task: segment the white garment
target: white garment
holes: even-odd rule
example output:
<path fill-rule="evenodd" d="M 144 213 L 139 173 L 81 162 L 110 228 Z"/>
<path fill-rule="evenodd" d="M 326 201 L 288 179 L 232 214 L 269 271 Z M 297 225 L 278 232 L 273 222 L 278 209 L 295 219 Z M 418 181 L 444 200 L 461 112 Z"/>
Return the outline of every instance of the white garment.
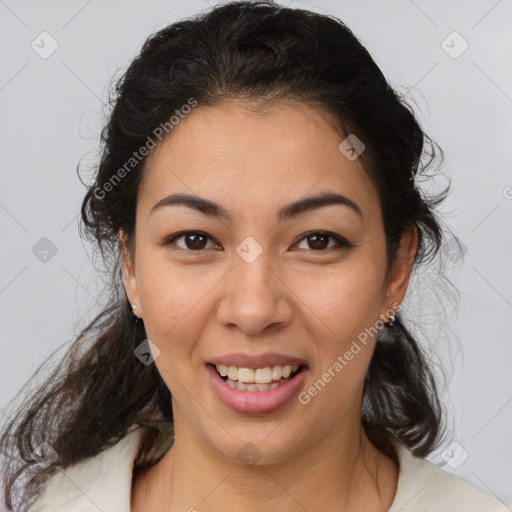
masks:
<path fill-rule="evenodd" d="M 143 428 L 137 428 L 116 444 L 94 456 L 79 462 L 65 470 L 60 470 L 47 480 L 42 493 L 30 508 L 28 512 L 130 512 L 133 465 L 138 449 Z M 446 472 L 427 460 L 415 457 L 405 445 L 397 441 L 393 443 L 397 450 L 399 461 L 399 472 L 397 492 L 389 512 L 511 512 L 502 502 L 488 495 L 459 476 Z"/>

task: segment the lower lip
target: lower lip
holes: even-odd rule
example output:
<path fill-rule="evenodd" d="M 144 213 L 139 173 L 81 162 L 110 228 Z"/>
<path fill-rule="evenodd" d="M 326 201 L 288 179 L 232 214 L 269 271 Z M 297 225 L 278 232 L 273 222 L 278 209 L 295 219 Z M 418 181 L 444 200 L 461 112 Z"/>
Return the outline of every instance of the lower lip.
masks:
<path fill-rule="evenodd" d="M 227 385 L 212 365 L 207 364 L 207 370 L 214 390 L 221 401 L 227 406 L 234 411 L 241 414 L 266 414 L 274 412 L 278 410 L 290 401 L 294 395 L 298 392 L 304 381 L 307 369 L 304 366 L 299 373 L 276 388 L 267 391 L 257 392 L 240 391 Z"/>

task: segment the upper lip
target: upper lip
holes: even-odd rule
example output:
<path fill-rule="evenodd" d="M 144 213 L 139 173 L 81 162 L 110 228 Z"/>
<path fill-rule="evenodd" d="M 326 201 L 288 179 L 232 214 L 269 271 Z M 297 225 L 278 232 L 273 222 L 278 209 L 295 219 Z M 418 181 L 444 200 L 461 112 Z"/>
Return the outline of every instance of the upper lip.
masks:
<path fill-rule="evenodd" d="M 215 357 L 209 361 L 211 363 L 215 365 L 222 365 L 256 369 L 275 366 L 287 366 L 285 365 L 296 366 L 305 365 L 306 361 L 303 359 L 283 354 L 273 353 L 267 353 L 256 355 L 251 355 L 240 353 L 232 353 Z"/>

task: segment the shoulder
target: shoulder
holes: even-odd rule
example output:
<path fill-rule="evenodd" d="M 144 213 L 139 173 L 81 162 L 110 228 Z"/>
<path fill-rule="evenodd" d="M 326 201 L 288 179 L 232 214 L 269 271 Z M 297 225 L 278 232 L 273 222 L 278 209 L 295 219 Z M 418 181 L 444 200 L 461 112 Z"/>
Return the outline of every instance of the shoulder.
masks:
<path fill-rule="evenodd" d="M 128 433 L 125 437 L 115 444 L 96 455 L 64 469 L 60 469 L 46 481 L 38 497 L 30 507 L 27 512 L 82 512 L 99 509 L 103 512 L 130 512 L 131 489 L 134 461 L 138 451 L 142 429 L 139 428 Z"/>
<path fill-rule="evenodd" d="M 443 470 L 436 465 L 422 458 L 417 457 L 403 444 L 398 441 L 393 441 L 399 460 L 399 473 L 397 490 L 395 498 L 389 512 L 458 512 L 510 512 L 508 508 L 499 500 L 487 494 L 461 477 Z"/>

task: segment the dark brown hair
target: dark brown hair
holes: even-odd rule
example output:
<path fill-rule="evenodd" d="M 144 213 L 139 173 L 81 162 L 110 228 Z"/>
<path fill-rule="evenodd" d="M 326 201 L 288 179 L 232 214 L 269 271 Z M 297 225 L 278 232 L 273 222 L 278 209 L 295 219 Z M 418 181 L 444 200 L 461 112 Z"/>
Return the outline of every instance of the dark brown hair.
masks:
<path fill-rule="evenodd" d="M 406 230 L 415 226 L 419 239 L 413 270 L 436 255 L 442 243 L 442 230 L 434 210 L 447 191 L 428 198 L 415 184 L 415 177 L 430 168 L 440 150 L 420 128 L 411 107 L 389 84 L 367 50 L 339 19 L 307 11 L 282 7 L 269 2 L 236 2 L 219 6 L 204 14 L 172 24 L 150 36 L 115 87 L 108 120 L 101 134 L 101 159 L 81 206 L 83 236 L 96 243 L 110 277 L 107 290 L 109 306 L 86 326 L 57 365 L 55 372 L 24 401 L 7 425 L 0 442 L 0 447 L 7 461 L 4 479 L 7 505 L 13 509 L 16 483 L 23 481 L 23 492 L 16 509 L 24 511 L 40 491 L 45 480 L 59 468 L 64 468 L 94 455 L 122 439 L 133 424 L 150 426 L 137 465 L 157 463 L 173 441 L 173 418 L 170 393 L 154 364 L 146 366 L 134 355 L 134 350 L 146 337 L 143 322 L 135 321 L 122 284 L 119 233 L 122 229 L 128 242 L 133 240 L 138 190 L 146 158 L 127 168 L 134 152 L 156 138 L 156 130 L 192 98 L 200 107 L 240 98 L 265 103 L 291 99 L 324 109 L 334 116 L 343 132 L 355 134 L 367 147 L 361 156 L 365 169 L 377 185 L 383 214 L 389 269 L 395 260 L 400 239 Z M 429 454 L 437 445 L 442 429 L 442 409 L 431 366 L 398 312 L 394 328 L 382 327 L 365 380 L 362 422 L 372 443 L 389 455 L 391 438 L 398 438 L 420 457 Z M 30 454 L 45 441 L 59 454 L 56 460 L 42 469 Z M 122 180 L 112 181 L 123 167 Z"/>

